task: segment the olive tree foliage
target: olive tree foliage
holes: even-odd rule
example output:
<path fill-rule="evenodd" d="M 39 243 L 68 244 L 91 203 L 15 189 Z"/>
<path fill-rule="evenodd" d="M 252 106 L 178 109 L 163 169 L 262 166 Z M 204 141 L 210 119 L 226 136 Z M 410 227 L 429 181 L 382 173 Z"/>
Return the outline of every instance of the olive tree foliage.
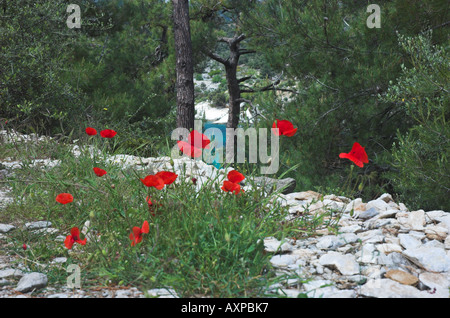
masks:
<path fill-rule="evenodd" d="M 25 125 L 31 124 L 45 126 L 64 118 L 72 111 L 80 111 L 73 109 L 71 104 L 80 101 L 76 90 L 59 80 L 59 76 L 67 64 L 72 45 L 77 37 L 77 30 L 67 28 L 66 21 L 69 14 L 66 12 L 67 2 L 62 0 L 50 1 L 36 1 L 18 0 L 13 2 L 2 0 L 0 7 L 0 112 L 0 116 L 10 121 Z"/>
<path fill-rule="evenodd" d="M 281 95 L 262 103 L 261 107 L 266 118 L 289 118 L 299 129 L 298 136 L 285 141 L 284 161 L 289 166 L 300 164 L 290 175 L 298 180 L 300 188 L 307 189 L 316 185 L 329 186 L 337 192 L 349 174 L 350 164 L 338 157 L 339 153 L 348 151 L 356 140 L 365 147 L 371 163 L 358 170 L 357 174 L 364 178 L 363 194 L 368 198 L 375 197 L 385 191 L 394 191 L 391 180 L 383 177 L 384 173 L 395 169 L 391 164 L 391 146 L 397 139 L 397 131 L 403 134 L 415 124 L 415 120 L 397 104 L 377 97 L 386 93 L 390 82 L 398 77 L 402 71 L 402 64 L 408 65 L 408 56 L 397 44 L 397 33 L 412 36 L 433 28 L 433 42 L 440 43 L 447 41 L 448 11 L 444 1 L 434 0 L 425 2 L 400 0 L 392 1 L 378 1 L 381 17 L 380 28 L 369 28 L 367 21 L 371 13 L 367 12 L 368 2 L 353 1 L 315 0 L 311 1 L 299 0 L 259 0 L 256 10 L 246 10 L 243 28 L 252 35 L 250 43 L 253 49 L 263 52 L 272 68 L 291 80 L 298 94 L 285 101 Z M 362 193 L 351 193 L 347 195 L 362 195 Z"/>
<path fill-rule="evenodd" d="M 397 139 L 392 146 L 394 171 L 388 173 L 386 177 L 391 178 L 395 189 L 401 196 L 404 201 L 411 204 L 414 208 L 437 209 L 450 210 L 450 203 L 448 199 L 450 195 L 450 124 L 450 101 L 449 97 L 450 83 L 450 62 L 448 54 L 448 46 L 432 45 L 431 32 L 413 37 L 406 37 L 399 34 L 399 45 L 408 55 L 409 66 L 402 65 L 402 72 L 398 79 L 390 85 L 387 93 L 379 98 L 398 105 L 415 121 L 406 133 L 398 132 Z"/>

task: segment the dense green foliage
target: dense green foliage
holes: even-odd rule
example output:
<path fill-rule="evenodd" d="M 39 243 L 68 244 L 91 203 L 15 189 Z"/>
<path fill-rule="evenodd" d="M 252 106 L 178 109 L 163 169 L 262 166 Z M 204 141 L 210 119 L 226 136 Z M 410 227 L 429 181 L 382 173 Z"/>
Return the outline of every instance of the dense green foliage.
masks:
<path fill-rule="evenodd" d="M 80 97 L 75 88 L 60 80 L 61 70 L 65 68 L 71 51 L 71 46 L 74 42 L 75 32 L 65 27 L 65 1 L 44 1 L 40 2 L 21 0 L 13 3 L 6 1 L 2 1 L 2 16 L 0 20 L 0 116 L 10 120 L 15 119 L 21 124 L 28 125 L 53 126 L 58 125 L 58 121 L 71 117 L 76 113 L 80 112 Z"/>
<path fill-rule="evenodd" d="M 398 133 L 398 142 L 394 143 L 393 150 L 393 161 L 394 171 L 387 173 L 387 177 L 391 177 L 394 185 L 406 202 L 429 209 L 437 208 L 446 210 L 450 209 L 449 195 L 450 189 L 450 166 L 448 162 L 450 155 L 450 126 L 448 122 L 450 115 L 449 85 L 450 81 L 450 63 L 447 50 L 439 46 L 432 46 L 429 36 L 424 35 L 412 38 L 400 37 L 400 43 L 410 58 L 411 67 L 402 66 L 402 73 L 395 84 L 391 85 L 385 99 L 402 107 L 410 117 L 414 119 L 414 123 L 405 134 Z"/>
<path fill-rule="evenodd" d="M 274 119 L 290 119 L 299 130 L 295 138 L 283 138 L 280 175 L 297 164 L 287 175 L 297 180 L 297 190 L 321 189 L 369 199 L 387 191 L 401 197 L 415 207 L 447 208 L 445 197 L 448 193 L 448 124 L 448 67 L 448 4 L 445 0 L 415 1 L 401 0 L 377 2 L 381 9 L 381 28 L 367 28 L 367 3 L 354 1 L 284 0 L 245 1 L 227 0 L 191 0 L 191 28 L 197 80 L 209 65 L 213 81 L 220 85 L 217 90 L 205 92 L 196 86 L 197 101 L 208 99 L 218 106 L 225 106 L 228 98 L 224 70 L 203 54 L 206 48 L 226 58 L 227 48 L 217 38 L 243 33 L 247 36 L 241 47 L 255 53 L 242 56 L 239 76 L 251 78 L 241 84 L 243 88 L 257 90 L 272 83 L 286 91 L 271 90 L 244 94 L 262 113 L 255 125 L 261 127 L 271 126 Z M 78 137 L 83 134 L 85 125 L 114 128 L 121 131 L 117 146 L 123 151 L 138 149 L 137 153 L 149 156 L 167 155 L 167 140 L 176 120 L 175 64 L 170 1 L 158 0 L 102 1 L 84 0 L 72 1 L 81 6 L 82 24 L 81 29 L 68 29 L 65 23 L 68 15 L 65 1 L 15 1 L 0 1 L 0 118 L 17 128 Z M 348 161 L 339 159 L 339 152 L 348 152 L 356 140 L 366 148 L 371 162 L 362 169 L 352 169 Z M 399 36 L 418 43 L 419 57 L 398 41 Z M 418 38 L 424 31 L 432 31 L 429 41 Z M 426 77 L 434 78 L 430 85 Z M 433 45 L 441 45 L 435 52 Z"/>
<path fill-rule="evenodd" d="M 445 1 L 430 1 L 425 4 L 419 1 L 399 1 L 379 2 L 381 9 L 381 28 L 367 28 L 366 20 L 370 14 L 366 12 L 367 4 L 354 2 L 288 0 L 283 2 L 267 0 L 255 10 L 247 12 L 246 26 L 252 34 L 252 42 L 257 50 L 261 51 L 274 70 L 281 72 L 288 78 L 293 80 L 297 92 L 287 103 L 275 95 L 268 103 L 266 97 L 262 108 L 269 119 L 263 125 L 270 125 L 272 118 L 289 118 L 298 126 L 300 132 L 297 137 L 284 141 L 289 152 L 285 154 L 284 162 L 291 166 L 299 162 L 299 168 L 290 174 L 297 179 L 302 189 L 316 186 L 370 199 L 385 191 L 399 195 L 406 189 L 392 178 L 398 171 L 391 164 L 392 159 L 391 148 L 394 142 L 416 124 L 415 117 L 396 101 L 378 98 L 387 94 L 390 81 L 398 77 L 402 71 L 401 64 L 410 65 L 410 59 L 398 43 L 398 35 L 415 36 L 425 30 L 434 29 L 432 43 L 444 43 L 444 51 L 448 43 L 448 29 L 444 26 L 448 19 Z M 355 140 L 365 146 L 371 163 L 351 176 L 351 182 L 345 181 L 350 169 L 348 162 L 338 159 L 339 152 L 348 152 Z M 417 196 L 422 185 L 416 181 L 403 183 L 411 186 L 413 182 L 415 190 L 408 192 L 408 196 Z M 432 201 L 433 195 L 429 193 L 416 201 L 409 200 L 417 209 L 427 196 Z M 411 157 L 405 169 L 416 169 Z M 406 173 L 402 175 L 401 179 L 408 178 Z M 438 81 L 447 79 L 440 75 Z M 444 89 L 439 94 L 449 94 Z M 437 85 L 446 85 L 443 81 Z"/>

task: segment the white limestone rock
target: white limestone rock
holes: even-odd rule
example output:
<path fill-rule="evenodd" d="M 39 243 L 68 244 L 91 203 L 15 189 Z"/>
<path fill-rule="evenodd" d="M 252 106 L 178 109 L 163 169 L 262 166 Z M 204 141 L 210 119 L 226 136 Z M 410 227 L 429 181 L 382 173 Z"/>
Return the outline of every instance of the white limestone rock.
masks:
<path fill-rule="evenodd" d="M 407 258 L 418 266 L 428 271 L 437 272 L 445 272 L 450 271 L 450 257 L 446 253 L 444 249 L 436 247 L 428 247 L 422 246 L 417 248 L 409 249 L 404 250 L 402 254 Z"/>
<path fill-rule="evenodd" d="M 359 273 L 360 269 L 359 264 L 355 260 L 355 256 L 351 254 L 343 254 L 331 251 L 326 254 L 321 256 L 319 259 L 319 263 L 323 266 L 331 267 L 335 268 L 343 275 L 354 275 Z"/>

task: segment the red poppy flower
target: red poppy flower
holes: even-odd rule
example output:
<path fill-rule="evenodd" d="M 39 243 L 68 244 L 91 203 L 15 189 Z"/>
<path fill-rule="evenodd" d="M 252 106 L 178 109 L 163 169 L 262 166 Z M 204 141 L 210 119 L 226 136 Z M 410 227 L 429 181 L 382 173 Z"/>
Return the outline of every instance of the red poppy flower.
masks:
<path fill-rule="evenodd" d="M 161 177 L 154 175 L 149 175 L 142 179 L 142 178 L 140 179 L 143 184 L 148 187 L 154 187 L 159 190 L 163 189 L 165 185 L 164 181 Z"/>
<path fill-rule="evenodd" d="M 204 149 L 209 149 L 210 140 L 209 139 L 207 136 L 193 129 L 188 137 L 188 143 L 192 145 L 193 146 L 197 147 L 199 146 Z M 198 145 L 196 144 L 197 142 L 198 144 Z"/>
<path fill-rule="evenodd" d="M 71 249 L 74 243 L 79 243 L 77 244 L 85 245 L 87 240 L 86 238 L 83 240 L 80 239 L 80 232 L 78 228 L 77 227 L 73 227 L 71 230 L 71 235 L 68 235 L 65 240 L 64 243 L 66 247 L 66 248 Z"/>
<path fill-rule="evenodd" d="M 101 177 L 107 174 L 108 173 L 104 170 L 100 168 L 96 167 L 94 167 L 93 170 L 95 174 L 99 177 Z"/>
<path fill-rule="evenodd" d="M 234 183 L 239 183 L 245 179 L 245 176 L 239 172 L 235 170 L 233 170 L 229 172 L 227 176 L 228 180 Z"/>
<path fill-rule="evenodd" d="M 102 130 L 100 133 L 101 137 L 106 138 L 113 138 L 117 133 L 117 132 L 111 129 L 105 129 L 107 130 Z"/>
<path fill-rule="evenodd" d="M 197 182 L 197 178 L 193 177 L 192 176 L 191 181 L 192 181 L 195 186 Z"/>
<path fill-rule="evenodd" d="M 62 204 L 67 204 L 72 202 L 74 198 L 73 197 L 71 194 L 67 193 L 61 193 L 56 196 L 56 201 Z"/>
<path fill-rule="evenodd" d="M 221 189 L 226 192 L 231 192 L 235 194 L 239 194 L 241 191 L 244 192 L 241 188 L 239 184 L 226 180 L 225 180 Z"/>
<path fill-rule="evenodd" d="M 197 148 L 184 141 L 178 141 L 177 143 L 179 148 L 183 153 L 184 154 L 192 158 L 197 158 L 201 156 L 202 155 L 202 151 L 201 148 Z"/>
<path fill-rule="evenodd" d="M 201 148 L 202 149 L 209 149 L 210 145 L 210 141 L 208 137 L 201 133 L 195 130 L 193 130 L 188 137 L 188 141 L 178 141 L 177 143 L 179 148 L 184 154 L 189 156 L 193 158 L 197 158 L 201 156 L 202 152 Z"/>
<path fill-rule="evenodd" d="M 362 147 L 359 143 L 355 142 L 350 152 L 348 153 L 341 153 L 338 158 L 345 158 L 350 160 L 357 165 L 357 166 L 362 168 L 364 163 L 369 163 L 367 154 L 364 147 Z"/>
<path fill-rule="evenodd" d="M 97 130 L 91 127 L 87 127 L 85 130 L 86 132 L 89 136 L 93 136 L 97 134 Z"/>
<path fill-rule="evenodd" d="M 142 241 L 142 234 L 147 233 L 149 233 L 149 225 L 147 221 L 144 221 L 144 222 L 141 228 L 137 227 L 133 227 L 132 232 L 133 233 L 130 233 L 129 237 L 131 241 L 131 246 L 134 246 Z"/>
<path fill-rule="evenodd" d="M 156 174 L 156 176 L 161 178 L 163 180 L 164 184 L 168 185 L 173 183 L 176 179 L 178 176 L 178 175 L 172 172 L 165 171 L 161 171 Z"/>
<path fill-rule="evenodd" d="M 294 128 L 293 124 L 289 121 L 287 120 L 275 120 L 272 127 L 272 132 L 276 135 L 283 135 L 289 137 L 293 136 L 296 132 L 297 132 L 298 128 Z M 277 133 L 276 128 L 278 128 L 278 132 Z"/>
<path fill-rule="evenodd" d="M 27 249 L 27 245 L 24 243 L 22 247 L 24 251 L 25 250 Z"/>

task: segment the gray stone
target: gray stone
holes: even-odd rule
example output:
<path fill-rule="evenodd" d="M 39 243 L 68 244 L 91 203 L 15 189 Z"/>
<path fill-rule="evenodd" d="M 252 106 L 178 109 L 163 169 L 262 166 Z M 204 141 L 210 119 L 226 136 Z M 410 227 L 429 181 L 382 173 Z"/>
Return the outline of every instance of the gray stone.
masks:
<path fill-rule="evenodd" d="M 369 264 L 377 264 L 379 254 L 381 253 L 376 249 L 374 244 L 364 244 L 361 249 L 361 250 L 356 253 L 357 258 L 358 262 Z"/>
<path fill-rule="evenodd" d="M 378 216 L 378 218 L 382 219 L 383 218 L 395 218 L 396 215 L 399 211 L 395 209 L 391 209 L 389 210 L 383 211 L 382 210 Z"/>
<path fill-rule="evenodd" d="M 450 234 L 450 213 L 446 213 L 446 215 L 438 219 L 440 223 L 439 222 L 439 226 L 446 227 Z"/>
<path fill-rule="evenodd" d="M 58 294 L 53 294 L 46 297 L 48 298 L 52 298 L 50 299 L 57 298 L 69 298 L 71 297 L 67 294 L 63 293 L 56 293 Z"/>
<path fill-rule="evenodd" d="M 385 238 L 381 229 L 374 229 L 376 230 L 371 230 L 358 233 L 357 236 L 363 243 L 379 243 L 384 242 Z"/>
<path fill-rule="evenodd" d="M 336 287 L 332 281 L 328 280 L 314 280 L 304 284 L 302 286 L 306 293 L 309 298 L 352 298 L 356 297 L 355 291 L 351 290 L 341 290 Z"/>
<path fill-rule="evenodd" d="M 56 257 L 56 258 L 52 260 L 51 264 L 61 264 L 67 262 L 67 258 L 65 257 Z"/>
<path fill-rule="evenodd" d="M 354 255 L 350 254 L 345 254 L 345 255 L 332 251 L 331 251 L 326 254 L 321 256 L 319 259 L 319 263 L 323 266 L 333 267 L 337 269 L 342 275 L 351 275 L 358 274 L 360 270 L 359 266 L 355 259 Z"/>
<path fill-rule="evenodd" d="M 378 200 L 382 200 L 387 203 L 392 202 L 390 201 L 394 201 L 391 195 L 392 194 L 386 193 L 382 194 L 379 198 L 376 199 Z"/>
<path fill-rule="evenodd" d="M 359 212 L 358 218 L 364 220 L 370 219 L 374 217 L 380 213 L 376 208 L 373 207 L 369 209 L 360 213 Z"/>
<path fill-rule="evenodd" d="M 421 291 L 414 287 L 413 286 L 405 285 L 390 279 L 371 279 L 365 284 L 360 288 L 360 294 L 365 297 L 386 298 L 430 298 L 434 296 L 426 291 Z"/>
<path fill-rule="evenodd" d="M 367 202 L 366 206 L 366 210 L 373 208 L 380 212 L 382 211 L 386 211 L 390 209 L 390 207 L 384 200 L 380 199 L 375 199 L 377 200 L 374 200 Z"/>
<path fill-rule="evenodd" d="M 259 186 L 265 189 L 265 190 L 270 193 L 274 188 L 276 192 L 277 191 L 283 188 L 282 193 L 285 194 L 293 193 L 296 187 L 296 180 L 292 178 L 276 179 L 271 178 L 267 177 L 255 177 L 254 179 L 254 183 Z"/>
<path fill-rule="evenodd" d="M 15 229 L 15 226 L 8 224 L 0 224 L 0 233 L 7 233 L 12 230 Z"/>
<path fill-rule="evenodd" d="M 21 278 L 15 290 L 23 293 L 28 292 L 39 289 L 41 289 L 47 286 L 48 280 L 47 276 L 44 274 L 36 272 L 34 272 L 25 275 Z"/>
<path fill-rule="evenodd" d="M 422 247 L 424 246 L 412 249 L 407 249 L 403 251 L 403 255 L 418 266 L 423 268 L 426 270 L 434 272 L 443 272 L 450 271 L 450 257 L 446 253 L 444 249 L 435 247 Z"/>
<path fill-rule="evenodd" d="M 0 270 L 0 279 L 3 278 L 17 277 L 21 277 L 23 276 L 23 272 L 21 270 L 17 269 L 3 269 L 5 270 Z"/>
<path fill-rule="evenodd" d="M 399 234 L 398 237 L 400 240 L 400 244 L 406 249 L 413 249 L 418 247 L 423 243 L 418 238 L 412 235 L 408 234 Z"/>
<path fill-rule="evenodd" d="M 179 297 L 176 292 L 176 291 L 170 288 L 166 289 L 167 288 L 158 288 L 156 289 L 152 289 L 147 291 L 147 295 L 150 297 L 165 298 L 179 298 Z"/>
<path fill-rule="evenodd" d="M 29 230 L 41 229 L 49 227 L 53 224 L 49 221 L 36 221 L 38 222 L 33 222 L 27 223 L 26 222 L 25 227 Z"/>
<path fill-rule="evenodd" d="M 340 228 L 339 227 L 339 232 L 342 233 L 353 233 L 360 232 L 362 229 L 360 225 L 356 224 L 352 225 L 344 226 Z"/>
<path fill-rule="evenodd" d="M 334 235 L 328 235 L 321 238 L 319 240 L 316 245 L 318 249 L 329 249 L 334 250 L 342 246 L 356 242 L 358 239 L 357 235 L 353 233 L 342 233 L 344 234 Z"/>
<path fill-rule="evenodd" d="M 296 263 L 298 256 L 288 254 L 285 254 L 281 255 L 277 255 L 273 256 L 270 260 L 271 264 L 275 267 L 287 267 Z"/>
<path fill-rule="evenodd" d="M 450 276 L 440 273 L 423 272 L 419 275 L 419 279 L 422 284 L 431 289 L 435 289 L 439 291 L 439 293 L 442 293 L 444 298 L 449 298 L 450 296 Z"/>
<path fill-rule="evenodd" d="M 380 253 L 380 254 L 378 258 L 378 264 L 382 265 L 386 265 L 389 268 L 395 269 L 398 268 L 402 268 L 403 266 L 407 266 L 411 265 L 411 263 L 403 254 L 395 252 L 393 252 L 388 254 Z"/>
<path fill-rule="evenodd" d="M 382 244 L 378 244 L 376 247 L 378 251 L 385 254 L 394 253 L 392 252 L 401 253 L 402 251 L 402 249 L 400 245 L 390 243 L 386 243 Z"/>
<path fill-rule="evenodd" d="M 275 238 L 271 237 L 264 239 L 264 247 L 266 252 L 270 252 L 273 253 L 277 252 L 280 253 L 285 252 L 292 251 L 293 247 L 292 245 L 287 242 L 283 243 Z"/>
<path fill-rule="evenodd" d="M 449 230 L 446 227 L 437 225 L 428 225 L 425 229 L 425 233 L 427 237 L 428 238 L 432 240 L 434 239 L 439 240 L 445 240 L 448 235 Z"/>
<path fill-rule="evenodd" d="M 408 223 L 409 227 L 413 230 L 423 230 L 426 223 L 425 216 L 425 212 L 422 210 L 417 210 L 419 211 L 414 211 L 409 213 L 408 219 Z"/>

